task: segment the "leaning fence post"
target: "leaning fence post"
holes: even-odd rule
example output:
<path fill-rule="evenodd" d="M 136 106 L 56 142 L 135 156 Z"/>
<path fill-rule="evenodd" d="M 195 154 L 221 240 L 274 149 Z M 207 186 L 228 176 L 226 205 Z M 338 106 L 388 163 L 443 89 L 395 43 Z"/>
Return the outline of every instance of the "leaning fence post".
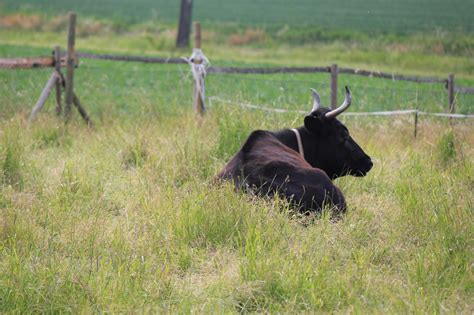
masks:
<path fill-rule="evenodd" d="M 195 78 L 194 95 L 194 107 L 196 111 L 199 115 L 203 115 L 205 111 L 204 98 L 203 92 L 205 87 L 204 77 L 203 76 L 205 74 L 199 74 L 203 77 Z M 199 22 L 196 22 L 194 26 L 195 34 L 195 49 L 200 51 L 201 47 L 201 27 Z M 190 61 L 196 65 L 200 65 L 205 61 L 201 58 L 198 58 L 199 54 L 195 55 L 197 56 Z"/>
<path fill-rule="evenodd" d="M 58 72 L 54 71 L 53 72 L 50 78 L 44 88 L 40 96 L 31 113 L 29 119 L 30 122 L 34 120 L 37 114 L 43 107 L 48 98 L 55 83 L 59 80 L 59 76 Z"/>
<path fill-rule="evenodd" d="M 56 104 L 57 102 L 56 111 L 57 115 L 60 115 L 62 111 L 62 102 L 61 104 L 62 90 L 61 80 L 60 76 L 58 76 L 58 80 L 56 82 Z M 61 47 L 58 46 L 54 47 L 54 63 L 56 72 L 59 74 L 61 73 L 61 63 L 60 48 Z"/>
<path fill-rule="evenodd" d="M 68 121 L 70 117 L 71 113 L 71 109 L 73 102 L 73 83 L 75 56 L 75 37 L 76 15 L 74 12 L 70 12 L 69 15 L 68 40 L 67 47 L 67 57 L 66 64 L 67 68 L 66 75 L 65 100 L 65 109 L 64 113 L 66 121 Z"/>
<path fill-rule="evenodd" d="M 448 82 L 447 80 L 448 86 L 447 84 L 448 92 L 448 106 L 450 114 L 455 112 L 455 108 L 454 89 L 454 74 L 450 74 L 448 77 Z"/>
<path fill-rule="evenodd" d="M 331 108 L 333 109 L 337 108 L 337 95 L 338 75 L 338 68 L 337 64 L 332 64 L 330 68 L 331 76 Z"/>

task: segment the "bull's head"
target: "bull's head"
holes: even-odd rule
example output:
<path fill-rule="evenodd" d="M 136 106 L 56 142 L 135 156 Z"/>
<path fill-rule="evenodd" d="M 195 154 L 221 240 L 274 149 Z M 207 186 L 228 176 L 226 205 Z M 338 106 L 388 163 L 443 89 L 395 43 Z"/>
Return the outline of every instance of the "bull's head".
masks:
<path fill-rule="evenodd" d="M 305 158 L 313 167 L 317 167 L 325 170 L 329 177 L 334 178 L 348 174 L 356 176 L 365 176 L 373 165 L 371 159 L 350 136 L 348 130 L 336 117 L 347 109 L 351 103 L 351 93 L 347 85 L 346 88 L 345 100 L 341 106 L 333 110 L 328 109 L 321 106 L 319 94 L 314 90 L 312 90 L 314 103 L 310 114 L 305 117 L 304 122 L 305 129 L 309 132 L 309 136 L 305 136 Z"/>

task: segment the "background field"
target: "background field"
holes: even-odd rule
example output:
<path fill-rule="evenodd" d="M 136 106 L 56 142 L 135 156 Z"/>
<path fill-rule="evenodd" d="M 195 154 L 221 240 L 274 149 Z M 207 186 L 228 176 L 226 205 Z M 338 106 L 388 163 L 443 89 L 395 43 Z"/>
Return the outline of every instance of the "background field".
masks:
<path fill-rule="evenodd" d="M 278 114 L 238 108 L 233 102 L 247 102 L 271 107 L 308 110 L 311 104 L 309 88 L 317 88 L 325 104 L 329 103 L 329 77 L 325 74 L 271 75 L 208 75 L 207 96 L 225 100 L 213 100 L 206 116 L 198 119 L 191 109 L 193 83 L 188 66 L 108 62 L 82 59 L 76 74 L 76 92 L 91 115 L 95 128 L 86 128 L 76 113 L 68 126 L 55 114 L 53 97 L 32 125 L 25 120 L 52 70 L 0 70 L 0 313 L 63 312 L 138 312 L 207 313 L 211 312 L 410 313 L 472 313 L 474 306 L 474 225 L 474 121 L 420 117 L 417 139 L 413 138 L 413 117 L 340 117 L 358 143 L 374 160 L 374 169 L 364 178 L 344 177 L 335 181 L 347 198 L 350 210 L 344 219 L 334 223 L 328 215 L 303 217 L 291 211 L 283 200 L 260 199 L 237 192 L 229 185 L 215 186 L 211 180 L 241 145 L 251 130 L 300 127 L 304 116 L 294 113 Z M 194 13 L 204 22 L 204 50 L 214 66 L 329 65 L 442 77 L 455 72 L 457 85 L 474 86 L 474 38 L 472 34 L 472 1 L 416 1 L 359 1 L 321 2 L 316 9 L 313 1 L 296 1 L 286 8 L 277 0 L 262 20 L 258 14 L 269 1 L 214 2 L 197 0 Z M 0 1 L 0 57 L 50 55 L 52 46 L 66 43 L 64 12 L 73 9 L 79 11 L 77 47 L 82 51 L 186 57 L 191 51 L 174 49 L 176 1 Z M 424 111 L 447 112 L 447 96 L 444 86 L 340 75 L 339 86 L 350 85 L 354 95 L 351 112 L 416 108 Z M 457 94 L 457 112 L 474 114 L 474 96 Z M 339 18 L 328 20 L 327 11 Z"/>
<path fill-rule="evenodd" d="M 244 25 L 295 26 L 310 26 L 331 29 L 353 29 L 374 32 L 397 32 L 408 33 L 435 29 L 457 31 L 474 31 L 474 23 L 471 16 L 474 11 L 474 2 L 467 0 L 454 0 L 450 1 L 434 0 L 420 0 L 416 1 L 404 0 L 393 1 L 389 0 L 338 0 L 332 1 L 294 0 L 290 2 L 282 0 L 271 1 L 259 0 L 224 1 L 214 0 L 199 0 L 194 3 L 195 10 L 194 18 L 206 22 L 214 22 L 236 23 Z M 122 0 L 114 1 L 101 1 L 85 0 L 80 2 L 72 0 L 55 1 L 43 0 L 2 0 L 4 9 L 13 11 L 42 12 L 53 14 L 74 10 L 81 14 L 103 18 L 119 19 L 129 22 L 137 23 L 152 19 L 156 19 L 170 23 L 174 23 L 178 14 L 180 1 L 154 0 L 139 0 L 131 2 Z"/>

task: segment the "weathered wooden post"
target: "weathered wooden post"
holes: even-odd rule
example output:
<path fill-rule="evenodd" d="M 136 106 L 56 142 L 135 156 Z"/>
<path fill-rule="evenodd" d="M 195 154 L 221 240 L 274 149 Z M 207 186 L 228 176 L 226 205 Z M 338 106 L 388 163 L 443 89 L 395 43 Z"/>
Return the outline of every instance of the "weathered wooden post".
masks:
<path fill-rule="evenodd" d="M 195 77 L 194 96 L 194 107 L 196 111 L 199 115 L 203 115 L 205 111 L 204 97 L 203 92 L 205 88 L 204 75 L 203 73 L 194 73 L 195 76 L 199 75 L 202 77 Z M 194 26 L 195 36 L 195 49 L 200 52 L 201 48 L 201 26 L 199 22 L 196 22 Z M 200 65 L 205 61 L 198 56 L 203 54 L 201 53 L 196 54 L 192 54 L 196 56 L 190 61 L 196 65 Z"/>
<path fill-rule="evenodd" d="M 76 15 L 74 12 L 70 12 L 69 15 L 68 40 L 67 47 L 66 68 L 65 97 L 65 109 L 64 113 L 66 121 L 69 121 L 71 113 L 71 109 L 73 102 L 73 93 L 74 75 L 75 53 L 75 35 L 76 19 Z"/>
<path fill-rule="evenodd" d="M 56 82 L 56 87 L 55 85 L 56 91 L 56 104 L 57 102 L 56 111 L 56 115 L 60 115 L 62 111 L 62 102 L 61 104 L 62 90 L 61 80 L 60 76 L 58 76 L 58 80 Z M 56 72 L 59 74 L 61 73 L 61 64 L 60 47 L 56 46 L 53 51 L 54 57 L 54 63 Z"/>
<path fill-rule="evenodd" d="M 74 69 L 77 62 L 77 57 L 75 51 L 75 38 L 76 18 L 76 14 L 70 11 L 69 16 L 68 41 L 68 47 L 66 61 L 67 70 L 65 82 L 63 82 L 65 90 L 65 100 L 66 98 L 65 113 L 64 111 L 66 122 L 70 121 L 69 120 L 71 115 L 71 108 L 74 103 L 81 116 L 84 119 L 88 126 L 92 126 L 92 122 L 85 109 L 81 104 L 78 96 L 74 92 L 73 86 L 74 84 Z M 62 80 L 64 78 L 61 76 Z"/>
<path fill-rule="evenodd" d="M 30 122 L 34 120 L 38 112 L 41 110 L 48 98 L 54 85 L 60 78 L 59 74 L 55 71 L 54 70 L 50 78 L 44 88 L 41 94 L 30 115 L 29 120 Z"/>
<path fill-rule="evenodd" d="M 85 109 L 81 104 L 79 99 L 77 95 L 74 92 L 73 95 L 73 102 L 81 116 L 90 128 L 91 127 L 93 126 L 92 122 Z"/>
<path fill-rule="evenodd" d="M 333 109 L 337 108 L 338 105 L 337 102 L 338 74 L 338 68 L 337 64 L 332 64 L 330 68 L 331 76 L 331 108 Z"/>
<path fill-rule="evenodd" d="M 454 88 L 454 74 L 450 74 L 448 77 L 447 85 L 448 91 L 448 104 L 449 112 L 451 113 L 455 113 L 455 107 Z"/>

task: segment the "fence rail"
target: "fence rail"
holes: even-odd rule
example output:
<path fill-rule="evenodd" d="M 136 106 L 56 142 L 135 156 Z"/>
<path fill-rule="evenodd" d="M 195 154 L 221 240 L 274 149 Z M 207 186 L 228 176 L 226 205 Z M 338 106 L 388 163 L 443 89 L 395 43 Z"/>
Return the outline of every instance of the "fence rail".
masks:
<path fill-rule="evenodd" d="M 455 85 L 454 90 L 456 93 L 467 94 L 474 94 L 474 88 L 468 87 L 464 87 L 456 86 Z"/>
<path fill-rule="evenodd" d="M 233 74 L 267 74 L 290 73 L 326 73 L 330 72 L 330 67 L 274 67 L 270 68 L 260 67 L 212 67 L 212 66 L 207 69 L 208 73 L 221 73 Z"/>
<path fill-rule="evenodd" d="M 291 73 L 331 73 L 331 66 L 307 67 L 220 67 L 210 66 L 207 70 L 208 73 L 225 74 L 268 74 Z M 188 64 L 184 58 L 168 57 L 159 57 L 132 55 L 96 54 L 91 53 L 77 52 L 76 55 L 79 58 L 97 60 L 103 60 L 129 62 L 155 63 L 160 64 Z M 406 81 L 420 83 L 432 83 L 447 84 L 449 80 L 440 78 L 423 76 L 414 76 L 361 69 L 343 68 L 338 68 L 337 72 L 340 74 L 347 74 L 387 79 L 395 81 Z M 43 56 L 44 57 L 18 58 L 0 58 L 0 69 L 26 69 L 52 67 L 55 66 L 53 57 Z M 468 87 L 454 86 L 454 92 L 464 94 L 474 94 L 474 87 Z M 64 55 L 61 59 L 61 65 L 65 67 L 66 63 Z"/>
<path fill-rule="evenodd" d="M 129 55 L 119 55 L 103 54 L 81 53 L 77 52 L 77 56 L 85 59 L 106 60 L 113 61 L 136 62 L 150 63 L 167 64 L 188 64 L 183 58 L 176 58 L 168 57 L 170 58 L 156 57 L 137 56 Z"/>
<path fill-rule="evenodd" d="M 7 58 L 0 58 L 0 69 L 25 69 L 42 68 L 46 68 L 55 67 L 55 60 L 53 56 L 43 56 L 41 57 L 29 57 Z M 66 66 L 66 58 L 60 58 L 61 66 Z"/>
<path fill-rule="evenodd" d="M 260 74 L 264 75 L 268 74 L 293 73 L 327 73 L 331 75 L 331 107 L 335 108 L 337 105 L 337 88 L 338 74 L 345 74 L 379 78 L 395 81 L 405 81 L 418 83 L 441 84 L 445 84 L 448 94 L 448 109 L 453 114 L 455 110 L 455 102 L 454 93 L 467 94 L 474 94 L 474 88 L 468 87 L 458 87 L 454 85 L 454 75 L 450 74 L 447 79 L 424 76 L 415 76 L 360 69 L 344 68 L 339 68 L 336 64 L 331 66 L 309 67 L 219 67 L 211 66 L 207 68 L 207 73 L 222 74 Z M 188 62 L 183 58 L 174 58 L 150 57 L 127 55 L 93 54 L 84 53 L 77 53 L 79 57 L 87 59 L 95 59 L 115 61 L 125 61 L 166 64 L 183 64 Z"/>
<path fill-rule="evenodd" d="M 407 81 L 421 83 L 441 83 L 446 84 L 448 79 L 443 79 L 432 77 L 416 76 L 412 76 L 397 74 L 393 74 L 376 71 L 372 71 L 357 69 L 343 68 L 339 68 L 339 73 L 358 75 L 363 76 L 380 78 L 393 80 L 394 81 Z"/>

